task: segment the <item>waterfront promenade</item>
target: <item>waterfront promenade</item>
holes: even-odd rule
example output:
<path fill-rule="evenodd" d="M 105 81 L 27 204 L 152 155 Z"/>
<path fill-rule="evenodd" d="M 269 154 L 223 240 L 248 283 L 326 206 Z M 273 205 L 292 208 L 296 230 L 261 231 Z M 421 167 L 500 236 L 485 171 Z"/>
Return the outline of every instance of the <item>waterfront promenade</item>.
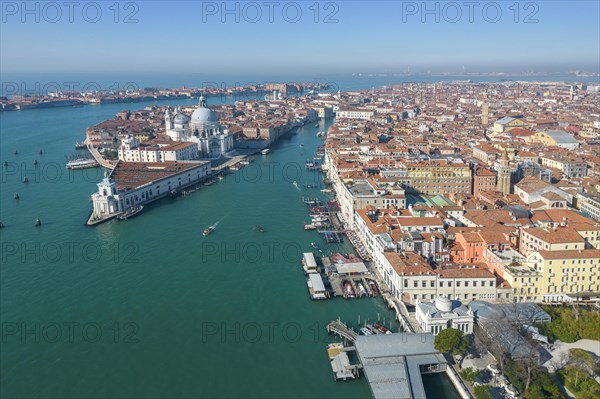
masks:
<path fill-rule="evenodd" d="M 93 157 L 101 166 L 109 169 L 113 169 L 116 163 L 117 162 L 107 160 L 102 157 L 102 156 L 96 148 L 88 142 L 87 138 L 85 141 L 88 150 Z"/>

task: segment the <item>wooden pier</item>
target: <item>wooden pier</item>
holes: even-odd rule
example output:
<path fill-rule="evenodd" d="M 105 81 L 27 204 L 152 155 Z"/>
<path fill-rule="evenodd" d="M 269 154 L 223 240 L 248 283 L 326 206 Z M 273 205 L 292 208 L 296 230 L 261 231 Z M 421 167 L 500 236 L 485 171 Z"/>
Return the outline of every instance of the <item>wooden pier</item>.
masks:
<path fill-rule="evenodd" d="M 359 335 L 345 324 L 339 320 L 335 320 L 331 322 L 326 326 L 327 333 L 331 333 L 336 334 L 340 336 L 349 341 L 354 342 Z"/>

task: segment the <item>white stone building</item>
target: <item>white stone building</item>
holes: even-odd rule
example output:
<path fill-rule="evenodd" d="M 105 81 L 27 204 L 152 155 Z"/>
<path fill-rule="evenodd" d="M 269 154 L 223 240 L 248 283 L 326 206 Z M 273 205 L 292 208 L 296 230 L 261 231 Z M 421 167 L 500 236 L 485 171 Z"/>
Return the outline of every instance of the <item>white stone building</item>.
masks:
<path fill-rule="evenodd" d="M 227 129 L 223 129 L 219 123 L 216 113 L 207 107 L 205 99 L 201 95 L 198 108 L 193 111 L 191 118 L 181 112 L 181 108 L 177 107 L 173 113 L 169 107 L 165 112 L 165 123 L 167 135 L 174 141 L 184 141 L 197 143 L 199 152 L 202 158 L 216 159 L 234 149 L 234 139 Z"/>
<path fill-rule="evenodd" d="M 179 190 L 199 182 L 211 174 L 210 162 L 206 161 L 196 162 L 131 163 L 120 161 L 110 173 L 98 185 L 98 192 L 91 195 L 93 206 L 93 218 L 100 219 L 109 217 L 118 214 L 136 206 L 145 204 L 168 195 L 174 190 Z"/>
<path fill-rule="evenodd" d="M 449 299 L 445 297 L 439 297 L 431 302 L 425 302 L 417 301 L 415 316 L 423 331 L 435 335 L 439 334 L 443 330 L 447 328 L 454 328 L 461 331 L 466 334 L 470 334 L 473 332 L 474 320 L 474 313 L 459 301 Z"/>

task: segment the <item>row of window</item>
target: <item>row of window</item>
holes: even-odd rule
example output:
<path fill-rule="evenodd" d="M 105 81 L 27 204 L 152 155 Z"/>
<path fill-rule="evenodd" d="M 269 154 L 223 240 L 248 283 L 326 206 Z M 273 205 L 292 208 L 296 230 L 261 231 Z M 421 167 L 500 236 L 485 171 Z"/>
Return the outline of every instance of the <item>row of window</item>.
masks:
<path fill-rule="evenodd" d="M 468 286 L 476 287 L 480 286 L 481 287 L 486 287 L 486 285 L 490 287 L 494 287 L 495 281 L 493 280 L 485 281 L 487 280 L 477 281 L 478 280 L 472 281 L 467 280 L 462 282 L 464 287 L 470 287 Z M 435 288 L 436 282 L 435 280 L 429 280 L 429 287 Z M 413 288 L 419 288 L 419 280 L 413 280 Z M 427 288 L 427 280 L 421 280 L 421 288 Z M 408 279 L 404 279 L 404 288 L 409 288 L 409 283 Z M 439 287 L 444 287 L 445 281 L 439 279 Z M 452 287 L 452 280 L 450 280 L 445 282 L 447 283 L 446 287 Z M 461 287 L 461 281 L 456 281 L 456 287 Z"/>

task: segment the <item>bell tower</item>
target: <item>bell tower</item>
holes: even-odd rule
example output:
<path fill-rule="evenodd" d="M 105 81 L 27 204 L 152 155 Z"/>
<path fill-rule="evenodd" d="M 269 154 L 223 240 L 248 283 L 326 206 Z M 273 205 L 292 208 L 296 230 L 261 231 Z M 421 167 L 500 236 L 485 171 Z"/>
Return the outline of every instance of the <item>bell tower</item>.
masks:
<path fill-rule="evenodd" d="M 506 149 L 505 149 L 499 161 L 500 165 L 498 172 L 497 190 L 501 192 L 504 195 L 510 194 L 511 188 L 511 172 L 509 162 L 508 154 Z"/>

